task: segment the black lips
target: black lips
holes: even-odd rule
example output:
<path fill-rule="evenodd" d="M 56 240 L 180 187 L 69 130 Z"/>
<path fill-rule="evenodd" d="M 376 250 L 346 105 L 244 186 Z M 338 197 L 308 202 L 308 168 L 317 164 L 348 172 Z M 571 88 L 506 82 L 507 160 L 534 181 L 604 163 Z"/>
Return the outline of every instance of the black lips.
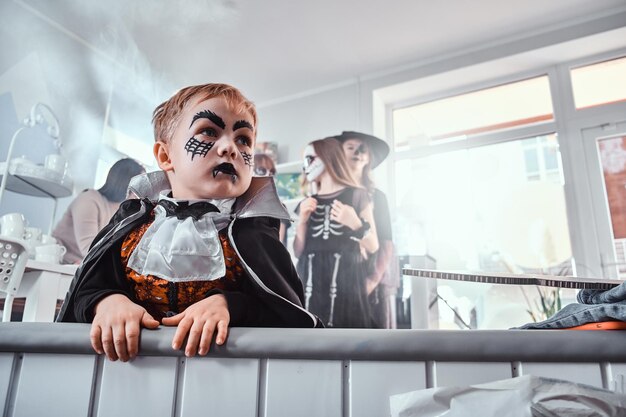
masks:
<path fill-rule="evenodd" d="M 222 173 L 229 175 L 237 175 L 237 172 L 233 165 L 229 163 L 221 163 L 213 169 L 213 175 L 215 178 L 217 174 L 221 172 Z"/>
<path fill-rule="evenodd" d="M 213 169 L 212 173 L 214 178 L 216 177 L 218 173 L 221 173 L 230 176 L 233 183 L 235 183 L 238 177 L 237 171 L 231 163 L 221 163 Z"/>

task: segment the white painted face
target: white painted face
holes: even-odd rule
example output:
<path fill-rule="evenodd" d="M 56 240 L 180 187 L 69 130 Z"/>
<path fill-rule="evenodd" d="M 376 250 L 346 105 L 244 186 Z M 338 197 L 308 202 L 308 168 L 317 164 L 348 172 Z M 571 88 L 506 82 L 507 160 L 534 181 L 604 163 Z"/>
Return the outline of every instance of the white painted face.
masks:
<path fill-rule="evenodd" d="M 323 161 L 316 155 L 313 145 L 308 145 L 305 149 L 304 154 L 303 170 L 307 181 L 311 182 L 315 180 L 324 172 L 325 168 Z"/>

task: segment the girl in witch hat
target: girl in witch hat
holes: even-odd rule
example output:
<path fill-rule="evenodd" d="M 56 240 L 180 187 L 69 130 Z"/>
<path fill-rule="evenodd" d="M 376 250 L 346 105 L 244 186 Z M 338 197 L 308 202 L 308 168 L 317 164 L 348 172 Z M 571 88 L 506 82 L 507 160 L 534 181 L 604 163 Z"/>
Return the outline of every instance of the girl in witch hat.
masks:
<path fill-rule="evenodd" d="M 388 156 L 390 149 L 386 142 L 374 136 L 354 131 L 345 131 L 335 137 L 341 142 L 351 173 L 357 180 L 369 193 L 372 200 L 374 218 L 379 244 L 379 250 L 368 258 L 369 272 L 367 282 L 367 291 L 369 298 L 371 312 L 379 327 L 386 328 L 396 328 L 396 323 L 394 311 L 395 297 L 399 283 L 399 275 L 392 260 L 394 256 L 394 248 L 392 240 L 392 232 L 389 208 L 386 196 L 382 191 L 375 187 L 371 177 L 371 170 L 377 167 Z"/>

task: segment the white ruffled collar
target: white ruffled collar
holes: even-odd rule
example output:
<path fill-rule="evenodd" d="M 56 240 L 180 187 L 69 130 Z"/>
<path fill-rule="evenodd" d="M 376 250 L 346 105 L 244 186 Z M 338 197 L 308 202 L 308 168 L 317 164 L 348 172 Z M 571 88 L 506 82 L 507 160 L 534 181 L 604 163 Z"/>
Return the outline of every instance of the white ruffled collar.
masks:
<path fill-rule="evenodd" d="M 185 202 L 192 204 L 198 202 L 209 202 L 218 208 L 220 212 L 207 212 L 198 218 L 190 217 L 180 219 L 175 216 L 168 216 L 164 207 L 156 205 L 154 209 L 155 219 L 145 232 L 129 258 L 127 266 L 139 274 L 144 276 L 151 275 L 173 282 L 197 281 L 214 280 L 223 277 L 226 271 L 223 252 L 219 236 L 219 231 L 228 225 L 231 219 L 231 212 L 235 199 L 212 199 L 194 200 L 178 199 L 172 198 L 170 190 L 163 190 L 159 196 L 159 200 L 165 200 L 178 204 Z"/>

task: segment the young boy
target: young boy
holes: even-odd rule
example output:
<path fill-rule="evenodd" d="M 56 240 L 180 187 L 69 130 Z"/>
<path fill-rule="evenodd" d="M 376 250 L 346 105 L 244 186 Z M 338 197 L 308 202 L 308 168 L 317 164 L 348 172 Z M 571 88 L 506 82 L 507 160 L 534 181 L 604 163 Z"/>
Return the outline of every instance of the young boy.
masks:
<path fill-rule="evenodd" d="M 186 336 L 185 355 L 207 355 L 214 332 L 218 346 L 225 342 L 229 326 L 298 327 L 318 327 L 318 319 L 302 307 L 303 290 L 289 254 L 278 240 L 279 219 L 290 218 L 278 199 L 272 178 L 252 178 L 257 119 L 255 107 L 236 88 L 223 84 L 208 84 L 183 88 L 154 111 L 153 120 L 155 135 L 154 154 L 161 171 L 134 178 L 130 188 L 140 198 L 125 201 L 109 223 L 98 235 L 76 274 L 57 321 L 92 322 L 91 343 L 97 354 L 105 353 L 109 359 L 126 361 L 135 357 L 138 351 L 140 328 L 156 329 L 160 324 L 177 327 L 172 344 L 173 349 L 180 349 Z"/>

